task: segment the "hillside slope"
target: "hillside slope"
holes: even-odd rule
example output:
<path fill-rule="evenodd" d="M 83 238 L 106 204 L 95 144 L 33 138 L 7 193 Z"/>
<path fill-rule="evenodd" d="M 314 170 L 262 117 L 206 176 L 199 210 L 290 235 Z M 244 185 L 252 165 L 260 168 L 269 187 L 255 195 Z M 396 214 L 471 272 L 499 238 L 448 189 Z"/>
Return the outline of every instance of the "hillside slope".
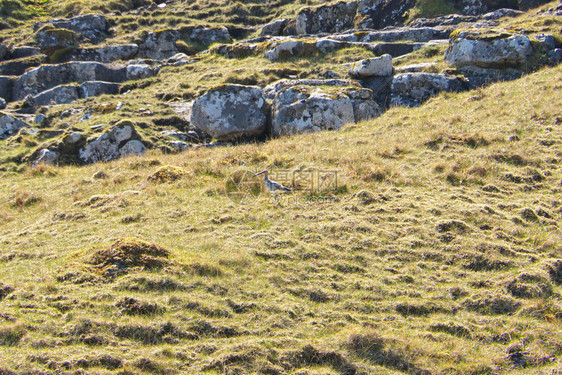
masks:
<path fill-rule="evenodd" d="M 110 373 L 415 374 L 445 373 L 462 374 L 550 374 L 560 369 L 562 303 L 560 298 L 562 270 L 561 223 L 562 156 L 561 67 L 544 69 L 517 80 L 465 93 L 440 95 L 417 109 L 393 108 L 377 119 L 348 126 L 338 132 L 313 133 L 226 148 L 198 149 L 171 156 L 152 151 L 148 155 L 81 167 L 40 166 L 20 174 L 3 172 L 0 181 L 0 272 L 2 373 Z M 312 171 L 316 182 L 301 181 L 294 193 L 283 197 L 277 206 L 265 192 L 259 193 L 258 177 L 235 177 L 260 171 L 267 167 L 283 182 L 284 172 L 295 174 Z"/>

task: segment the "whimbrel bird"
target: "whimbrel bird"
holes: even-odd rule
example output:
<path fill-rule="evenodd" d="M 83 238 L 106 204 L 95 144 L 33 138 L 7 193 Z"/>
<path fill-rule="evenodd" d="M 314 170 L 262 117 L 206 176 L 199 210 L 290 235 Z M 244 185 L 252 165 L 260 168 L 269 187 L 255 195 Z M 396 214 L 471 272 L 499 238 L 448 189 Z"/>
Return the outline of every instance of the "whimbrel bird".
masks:
<path fill-rule="evenodd" d="M 258 173 L 254 175 L 254 177 L 263 174 L 264 176 L 264 182 L 266 187 L 268 191 L 272 192 L 275 196 L 275 201 L 278 202 L 278 196 L 276 191 L 291 192 L 293 192 L 288 188 L 277 182 L 273 181 L 268 178 L 268 172 L 269 171 L 265 170 L 263 171 Z"/>

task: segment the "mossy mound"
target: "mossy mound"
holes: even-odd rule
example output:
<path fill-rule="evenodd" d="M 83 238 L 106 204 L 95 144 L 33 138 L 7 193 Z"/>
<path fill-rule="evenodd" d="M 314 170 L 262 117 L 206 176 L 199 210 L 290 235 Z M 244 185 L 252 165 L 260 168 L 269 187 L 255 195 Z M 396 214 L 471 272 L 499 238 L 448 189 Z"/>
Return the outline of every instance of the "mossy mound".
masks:
<path fill-rule="evenodd" d="M 170 264 L 168 259 L 170 252 L 158 245 L 146 242 L 136 238 L 125 238 L 118 240 L 108 247 L 97 250 L 86 259 L 86 263 L 93 265 L 97 269 L 108 274 L 123 272 L 132 267 L 140 267 L 143 269 L 158 269 Z"/>
<path fill-rule="evenodd" d="M 147 177 L 148 181 L 156 183 L 166 183 L 175 181 L 183 177 L 187 172 L 183 169 L 179 167 L 175 166 L 167 165 L 163 165 L 165 166 L 160 167 L 157 171 Z"/>

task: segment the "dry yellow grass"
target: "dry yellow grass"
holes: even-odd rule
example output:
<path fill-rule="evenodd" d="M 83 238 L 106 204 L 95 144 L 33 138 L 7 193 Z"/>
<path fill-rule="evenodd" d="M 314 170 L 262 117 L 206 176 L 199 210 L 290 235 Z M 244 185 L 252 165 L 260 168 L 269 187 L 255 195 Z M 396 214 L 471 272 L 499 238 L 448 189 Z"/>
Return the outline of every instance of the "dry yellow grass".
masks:
<path fill-rule="evenodd" d="M 0 173 L 0 341 L 3 372 L 169 373 L 310 374 L 557 373 L 562 352 L 560 283 L 562 278 L 561 197 L 562 120 L 561 67 L 540 70 L 519 80 L 465 93 L 440 95 L 417 109 L 393 108 L 378 119 L 349 126 L 337 132 L 315 133 L 223 148 L 193 150 L 174 155 L 152 154 L 84 167 L 42 167 L 19 174 Z M 228 177 L 240 171 L 258 172 L 267 167 L 273 172 L 322 171 L 316 179 L 337 173 L 337 184 L 311 191 L 302 188 L 282 198 L 279 206 L 264 192 L 239 205 L 227 185 Z M 142 250 L 156 245 L 170 255 L 156 267 L 142 268 L 144 263 L 120 264 L 101 270 L 91 265 L 91 254 L 109 249 L 124 238 Z M 178 179 L 150 179 L 169 165 L 182 172 Z"/>

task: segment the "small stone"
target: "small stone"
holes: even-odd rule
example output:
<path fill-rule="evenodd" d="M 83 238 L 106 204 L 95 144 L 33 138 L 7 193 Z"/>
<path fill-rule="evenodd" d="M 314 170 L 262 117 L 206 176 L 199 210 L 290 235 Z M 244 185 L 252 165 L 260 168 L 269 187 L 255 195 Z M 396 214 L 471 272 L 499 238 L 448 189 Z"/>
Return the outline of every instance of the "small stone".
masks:
<path fill-rule="evenodd" d="M 33 161 L 33 166 L 37 166 L 41 164 L 50 165 L 51 165 L 55 164 L 58 160 L 59 155 L 57 152 L 46 149 L 42 149 L 41 151 L 40 149 L 38 156 L 34 162 Z"/>

